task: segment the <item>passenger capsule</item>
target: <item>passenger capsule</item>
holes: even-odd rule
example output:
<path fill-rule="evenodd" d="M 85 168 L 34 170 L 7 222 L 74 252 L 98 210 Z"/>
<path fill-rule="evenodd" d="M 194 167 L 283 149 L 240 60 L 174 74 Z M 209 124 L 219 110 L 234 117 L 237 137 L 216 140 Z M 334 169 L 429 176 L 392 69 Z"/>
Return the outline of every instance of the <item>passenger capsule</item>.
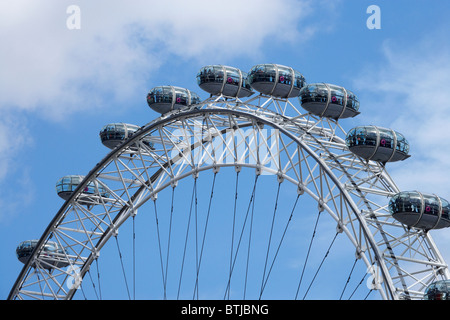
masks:
<path fill-rule="evenodd" d="M 104 126 L 99 133 L 101 141 L 107 148 L 113 149 L 127 139 L 132 137 L 136 131 L 140 129 L 140 127 L 136 125 L 123 123 L 112 123 Z M 150 136 L 143 138 L 142 142 L 153 150 L 153 144 L 150 140 Z"/>
<path fill-rule="evenodd" d="M 56 184 L 56 190 L 58 195 L 64 200 L 68 200 L 72 194 L 77 188 L 79 184 L 83 181 L 84 177 L 80 175 L 68 175 L 59 179 Z M 89 182 L 87 186 L 83 190 L 82 194 L 87 197 L 95 195 L 99 195 L 105 198 L 109 198 L 109 194 L 106 189 L 99 183 Z"/>
<path fill-rule="evenodd" d="M 54 267 L 62 268 L 68 266 L 69 264 L 67 257 L 67 251 L 61 246 L 57 243 L 52 241 L 47 241 L 44 246 L 40 258 L 42 260 L 42 264 L 40 267 L 47 269 L 51 269 Z M 21 242 L 17 247 L 16 250 L 16 255 L 19 261 L 23 263 L 27 263 L 33 251 L 37 247 L 38 240 L 29 240 Z M 35 265 L 32 266 L 35 267 Z"/>
<path fill-rule="evenodd" d="M 358 99 L 354 93 L 342 87 L 330 84 L 322 83 L 315 83 L 306 85 L 302 88 L 299 94 L 299 99 L 303 108 L 311 113 L 322 117 L 326 117 L 336 119 L 353 117 L 359 114 L 358 110 L 360 105 Z"/>
<path fill-rule="evenodd" d="M 450 280 L 440 280 L 430 284 L 426 289 L 424 293 L 424 300 L 450 300 Z"/>
<path fill-rule="evenodd" d="M 212 65 L 201 68 L 197 75 L 197 82 L 200 88 L 213 95 L 223 95 L 229 97 L 236 97 L 241 98 L 251 96 L 253 91 L 248 81 L 246 73 L 236 68 L 227 66 L 217 65 Z"/>
<path fill-rule="evenodd" d="M 450 226 L 450 203 L 446 200 L 435 195 L 421 193 L 416 191 L 404 191 L 406 192 L 401 192 L 392 197 L 389 202 L 389 211 L 394 218 L 403 224 L 409 227 L 426 230 L 446 228 Z"/>
<path fill-rule="evenodd" d="M 164 114 L 174 110 L 185 108 L 196 104 L 200 103 L 200 97 L 195 93 L 187 89 L 171 86 L 159 86 L 150 90 L 147 96 L 147 102 L 150 107 L 155 111 L 159 113 Z"/>
<path fill-rule="evenodd" d="M 403 135 L 393 130 L 374 126 L 359 126 L 350 130 L 347 134 L 346 139 L 346 143 L 351 152 L 367 160 L 371 160 L 384 163 L 389 162 L 393 162 L 407 159 L 411 155 L 408 155 L 409 149 L 409 144 Z"/>
<path fill-rule="evenodd" d="M 248 81 L 253 88 L 259 92 L 264 94 L 282 98 L 289 98 L 298 96 L 300 90 L 306 83 L 305 79 L 301 73 L 290 67 L 274 64 L 262 64 L 252 67 L 248 74 Z"/>

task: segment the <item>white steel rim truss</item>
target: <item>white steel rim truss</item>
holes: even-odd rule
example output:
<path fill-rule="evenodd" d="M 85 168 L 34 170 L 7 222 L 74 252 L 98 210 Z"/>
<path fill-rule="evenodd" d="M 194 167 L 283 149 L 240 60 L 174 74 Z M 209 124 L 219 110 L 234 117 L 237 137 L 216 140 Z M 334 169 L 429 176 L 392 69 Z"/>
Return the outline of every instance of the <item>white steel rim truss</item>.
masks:
<path fill-rule="evenodd" d="M 149 200 L 155 199 L 160 191 L 170 186 L 175 186 L 180 179 L 195 177 L 203 170 L 219 171 L 221 167 L 252 168 L 259 174 L 266 173 L 278 176 L 279 181 L 287 181 L 297 186 L 300 194 L 306 193 L 317 202 L 319 210 L 327 211 L 335 221 L 339 232 L 346 234 L 355 248 L 356 257 L 363 260 L 375 279 L 381 279 L 378 289 L 383 299 L 421 299 L 426 286 L 438 278 L 449 278 L 448 268 L 429 233 L 421 230 L 406 228 L 390 216 L 387 206 L 388 198 L 400 191 L 382 164 L 361 159 L 349 151 L 343 139 L 338 136 L 337 132 L 346 133 L 337 121 L 301 113 L 290 101 L 260 95 L 245 100 L 211 97 L 195 108 L 176 111 L 156 119 L 140 129 L 128 140 L 110 152 L 85 178 L 71 197 L 64 204 L 44 232 L 33 255 L 23 269 L 10 293 L 9 299 L 71 299 L 78 288 L 66 289 L 63 284 L 74 274 L 61 267 L 49 265 L 49 257 L 43 258 L 41 252 L 45 242 L 51 239 L 71 252 L 53 257 L 56 261 L 64 260 L 70 264 L 70 268 L 79 268 L 79 282 L 83 278 L 107 241 L 118 232 L 119 227 L 129 218 L 137 214 L 139 207 Z M 109 199 L 98 195 L 82 196 L 82 191 L 87 184 L 92 182 L 107 189 Z M 150 132 L 154 143 L 162 147 L 153 149 L 141 142 Z M 244 128 L 250 133 L 236 145 L 235 134 L 239 135 Z M 180 143 L 180 136 L 172 134 L 177 130 L 186 135 L 184 140 L 193 142 L 189 144 Z M 276 130 L 266 137 L 260 132 L 264 126 Z M 270 142 L 273 138 L 278 145 L 273 154 Z M 260 159 L 260 148 L 270 150 Z M 217 138 L 222 148 L 213 145 Z M 288 116 L 287 112 L 294 112 L 294 116 Z M 109 187 L 112 181 L 116 187 Z"/>

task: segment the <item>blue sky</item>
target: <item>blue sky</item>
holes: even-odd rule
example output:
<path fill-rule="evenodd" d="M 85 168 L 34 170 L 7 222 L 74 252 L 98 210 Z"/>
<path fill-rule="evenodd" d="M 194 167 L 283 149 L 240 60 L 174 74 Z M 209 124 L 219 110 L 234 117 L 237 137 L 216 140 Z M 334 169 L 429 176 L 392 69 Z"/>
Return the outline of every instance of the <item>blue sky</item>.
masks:
<path fill-rule="evenodd" d="M 394 128 L 405 135 L 411 144 L 411 157 L 407 162 L 390 165 L 389 171 L 401 189 L 418 189 L 450 199 L 450 141 L 447 137 L 450 117 L 450 25 L 448 18 L 450 3 L 446 0 L 418 1 L 356 0 L 324 0 L 176 1 L 66 1 L 0 0 L 0 66 L 0 182 L 0 252 L 2 256 L 0 267 L 0 297 L 5 299 L 22 266 L 15 256 L 15 247 L 20 241 L 39 237 L 62 204 L 55 192 L 55 182 L 66 174 L 85 174 L 108 153 L 97 138 L 100 127 L 111 122 L 125 122 L 143 125 L 158 116 L 146 104 L 145 97 L 149 89 L 158 85 L 170 84 L 191 89 L 205 99 L 208 95 L 196 85 L 195 75 L 203 65 L 217 64 L 234 66 L 246 71 L 258 63 L 275 63 L 291 66 L 301 72 L 309 82 L 325 82 L 341 85 L 355 92 L 361 101 L 361 115 L 345 122 L 347 128 L 360 124 L 372 124 Z M 370 15 L 365 12 L 370 5 L 378 5 L 381 11 L 381 29 L 368 30 L 366 22 Z M 78 5 L 81 11 L 81 28 L 76 30 L 67 29 L 68 5 Z M 446 245 L 450 237 L 449 230 L 436 232 L 435 239 L 445 258 L 450 262 L 450 251 Z"/>

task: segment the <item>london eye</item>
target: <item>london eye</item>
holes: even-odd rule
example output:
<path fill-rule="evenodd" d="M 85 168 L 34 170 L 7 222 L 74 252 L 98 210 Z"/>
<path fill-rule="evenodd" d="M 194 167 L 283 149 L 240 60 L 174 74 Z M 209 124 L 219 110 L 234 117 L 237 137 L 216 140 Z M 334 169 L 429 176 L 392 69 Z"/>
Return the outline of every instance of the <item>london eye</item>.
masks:
<path fill-rule="evenodd" d="M 24 264 L 9 294 L 9 299 L 101 299 L 108 296 L 109 285 L 116 285 L 123 299 L 239 299 L 351 299 L 357 290 L 366 290 L 358 300 L 370 295 L 376 299 L 399 300 L 441 299 L 447 297 L 448 266 L 432 238 L 433 230 L 450 226 L 450 203 L 440 196 L 419 190 L 401 190 L 388 173 L 389 163 L 401 161 L 407 167 L 411 149 L 407 138 L 396 130 L 366 123 L 346 130 L 345 121 L 364 112 L 364 104 L 349 88 L 327 83 L 307 83 L 307 78 L 294 68 L 276 64 L 259 64 L 245 72 L 231 66 L 211 65 L 200 68 L 196 78 L 199 88 L 210 96 L 203 100 L 193 91 L 175 86 L 157 84 L 147 95 L 147 105 L 161 116 L 141 125 L 118 122 L 105 125 L 99 132 L 100 141 L 109 152 L 90 171 L 82 175 L 70 172 L 56 182 L 56 191 L 64 203 L 38 239 L 24 239 L 16 249 L 18 259 Z M 106 267 L 115 270 L 114 282 L 106 280 L 101 272 L 103 255 L 116 255 L 117 266 Z M 346 272 L 333 272 L 333 263 L 342 265 Z M 145 287 L 145 293 L 135 293 L 139 286 Z"/>

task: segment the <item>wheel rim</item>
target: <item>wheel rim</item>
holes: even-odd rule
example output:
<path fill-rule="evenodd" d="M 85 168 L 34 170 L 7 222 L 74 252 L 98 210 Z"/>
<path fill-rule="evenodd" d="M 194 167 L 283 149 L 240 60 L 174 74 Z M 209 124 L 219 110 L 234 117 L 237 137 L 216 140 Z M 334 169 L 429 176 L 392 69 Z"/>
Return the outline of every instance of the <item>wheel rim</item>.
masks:
<path fill-rule="evenodd" d="M 325 119 L 289 117 L 282 112 L 272 113 L 265 106 L 278 102 L 270 98 L 254 107 L 251 98 L 246 104 L 238 100 L 223 102 L 207 100 L 200 109 L 180 111 L 154 121 L 143 127 L 138 133 L 108 154 L 85 178 L 78 188 L 61 208 L 40 239 L 38 248 L 51 238 L 56 239 L 73 252 L 75 247 L 80 247 L 79 251 L 67 257 L 73 267 L 79 267 L 79 278 L 83 278 L 94 260 L 98 258 L 100 251 L 127 219 L 134 216 L 139 208 L 156 194 L 183 179 L 207 170 L 218 170 L 225 167 L 250 167 L 260 174 L 265 172 L 291 182 L 315 200 L 336 221 L 339 231 L 346 234 L 355 247 L 358 257 L 369 267 L 376 264 L 379 270 L 371 269 L 373 279 L 381 280 L 382 286 L 377 287 L 383 299 L 415 298 L 420 296 L 420 289 L 415 291 L 407 278 L 414 274 L 400 263 L 406 262 L 415 266 L 429 264 L 428 273 L 447 277 L 447 267 L 428 233 L 417 230 L 408 230 L 385 214 L 387 203 L 381 204 L 370 198 L 377 195 L 386 196 L 391 195 L 398 190 L 383 166 L 359 159 L 346 151 L 344 141 L 337 136 L 338 123 Z M 260 123 L 277 130 L 287 161 L 281 161 L 273 167 L 267 167 L 258 162 L 259 151 L 254 152 L 254 157 L 232 162 L 222 161 L 228 150 L 221 150 L 223 155 L 210 153 L 216 151 L 203 131 L 205 122 L 211 124 L 206 128 L 215 130 L 209 140 L 219 137 L 226 147 L 227 141 L 223 136 L 229 128 L 247 129 L 253 134 L 261 134 Z M 54 275 L 41 273 L 40 277 L 50 279 L 59 284 L 59 288 L 52 287 L 47 280 L 30 277 L 38 268 L 32 268 L 32 261 L 39 261 L 40 252 L 37 248 L 23 269 L 11 291 L 9 299 L 27 297 L 71 299 L 78 288 L 66 290 L 62 287 L 73 274 L 73 270 L 60 272 L 61 280 L 56 280 Z M 110 190 L 113 197 L 107 201 L 101 198 L 92 199 L 93 203 L 105 209 L 103 213 L 93 214 L 78 203 L 83 189 L 89 183 L 96 182 L 108 187 L 104 181 L 114 181 L 124 185 L 122 189 Z M 191 151 L 188 158 L 174 142 L 167 143 L 174 130 L 184 128 L 184 135 L 188 126 L 193 143 L 188 146 L 190 150 L 210 151 L 198 153 L 204 157 L 209 157 L 209 163 L 203 158 L 197 165 Z M 139 142 L 150 133 L 162 142 L 159 155 Z M 296 170 L 288 150 L 292 146 L 298 149 L 298 163 L 306 166 L 304 174 Z M 83 214 L 87 217 L 79 218 L 77 230 L 64 220 L 69 213 Z M 409 249 L 399 249 L 402 254 L 398 256 L 396 248 L 406 245 L 406 239 L 411 243 L 419 242 L 427 245 L 425 251 L 409 245 Z M 39 293 L 28 290 L 30 282 L 46 283 L 46 289 Z M 142 167 L 129 168 L 124 159 L 130 160 L 130 153 L 142 163 Z M 416 276 L 411 276 L 422 288 L 435 278 L 427 274 L 418 281 Z M 401 236 L 395 237 L 383 229 L 390 227 L 404 230 Z M 77 239 L 69 233 L 84 230 L 85 240 Z M 85 222 L 90 219 L 96 221 L 93 231 L 86 230 Z M 281 153 L 272 154 L 265 154 L 274 164 Z M 193 127 L 202 122 L 200 138 Z M 238 156 L 237 149 L 228 148 L 236 161 Z M 243 143 L 244 153 L 252 151 L 252 146 Z M 129 153 L 131 146 L 137 146 L 133 152 Z M 220 120 L 225 124 L 219 128 Z M 341 148 L 341 154 L 335 153 Z"/>

